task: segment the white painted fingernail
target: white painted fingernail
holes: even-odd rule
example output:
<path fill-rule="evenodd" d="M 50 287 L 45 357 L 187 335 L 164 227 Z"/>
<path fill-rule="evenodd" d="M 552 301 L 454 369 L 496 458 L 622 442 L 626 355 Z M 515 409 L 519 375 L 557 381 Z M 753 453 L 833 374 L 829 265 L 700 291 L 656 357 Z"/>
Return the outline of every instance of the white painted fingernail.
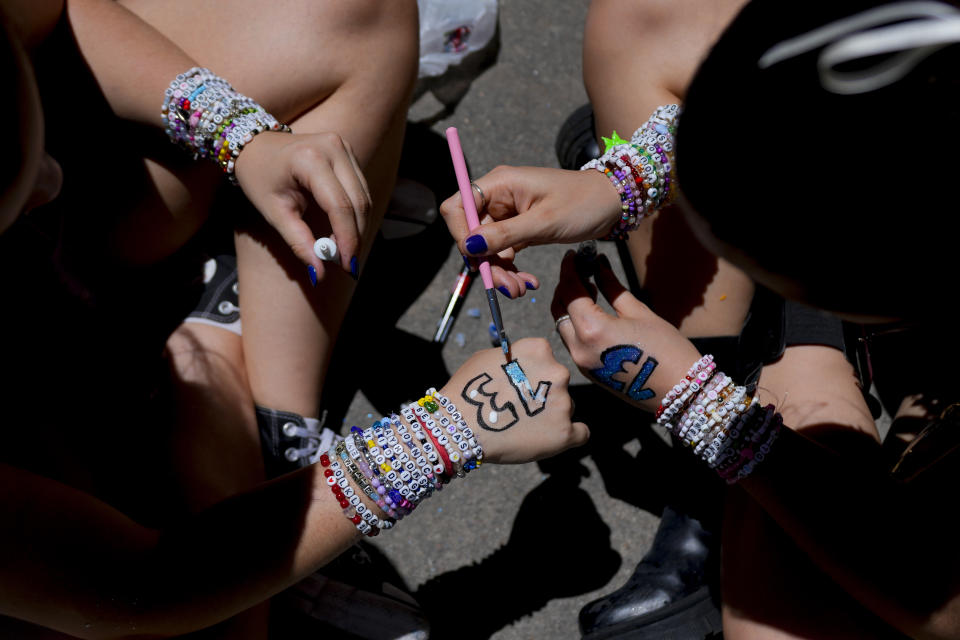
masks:
<path fill-rule="evenodd" d="M 334 261 L 338 259 L 338 252 L 336 242 L 330 237 L 324 237 L 316 240 L 314 247 L 314 252 L 317 257 L 326 261 Z"/>

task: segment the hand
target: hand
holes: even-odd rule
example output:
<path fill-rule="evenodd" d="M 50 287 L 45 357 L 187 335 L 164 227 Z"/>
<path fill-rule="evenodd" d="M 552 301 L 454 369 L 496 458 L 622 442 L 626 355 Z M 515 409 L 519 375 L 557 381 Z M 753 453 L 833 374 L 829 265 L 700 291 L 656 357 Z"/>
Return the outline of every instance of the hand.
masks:
<path fill-rule="evenodd" d="M 501 166 L 475 181 L 484 193 L 486 205 L 480 213 L 482 226 L 473 234 L 469 233 L 459 193 L 447 199 L 441 206 L 440 210 L 463 256 L 499 256 L 492 262 L 495 284 L 506 288 L 514 298 L 523 294 L 528 274 L 522 272 L 514 274 L 513 255 L 527 246 L 554 243 L 571 243 L 605 236 L 617 221 L 622 210 L 619 196 L 607 177 L 596 171 L 572 171 L 546 168 Z M 480 198 L 474 194 L 479 208 Z"/>
<path fill-rule="evenodd" d="M 653 412 L 667 391 L 686 375 L 687 370 L 701 356 L 693 344 L 672 325 L 655 314 L 635 297 L 617 280 L 606 257 L 601 254 L 594 263 L 594 285 L 581 279 L 574 262 L 574 252 L 570 251 L 563 259 L 560 280 L 550 309 L 555 319 L 559 319 L 557 329 L 573 359 L 584 374 L 625 401 Z M 610 315 L 595 303 L 594 290 L 599 291 L 614 309 L 616 315 Z"/>
<path fill-rule="evenodd" d="M 459 369 L 440 392 L 454 403 L 474 432 L 484 450 L 484 461 L 505 464 L 522 463 L 552 456 L 566 449 L 584 444 L 590 435 L 585 423 L 571 423 L 573 404 L 568 392 L 569 371 L 555 360 L 547 340 L 537 338 L 520 340 L 512 344 L 512 354 L 530 383 L 532 395 L 523 384 L 516 385 L 512 382 L 503 352 L 497 348 L 476 353 Z"/>
<path fill-rule="evenodd" d="M 317 277 L 323 273 L 324 263 L 314 253 L 315 234 L 302 218 L 312 198 L 328 216 L 337 245 L 342 268 L 356 278 L 356 259 L 372 200 L 367 183 L 348 142 L 335 133 L 303 135 L 275 132 L 265 132 L 256 136 L 238 156 L 235 168 L 237 180 L 249 200 L 278 232 L 302 262 L 315 268 Z"/>

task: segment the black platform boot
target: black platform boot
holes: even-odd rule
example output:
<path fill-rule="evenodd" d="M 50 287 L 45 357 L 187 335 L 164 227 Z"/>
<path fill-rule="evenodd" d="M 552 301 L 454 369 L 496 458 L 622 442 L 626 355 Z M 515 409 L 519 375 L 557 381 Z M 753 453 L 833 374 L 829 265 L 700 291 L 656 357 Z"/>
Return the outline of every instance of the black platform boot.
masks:
<path fill-rule="evenodd" d="M 682 640 L 701 639 L 720 632 L 722 627 L 716 594 L 709 584 L 715 582 L 719 536 L 705 529 L 698 520 L 667 506 L 664 510 L 653 544 L 625 585 L 608 595 L 587 604 L 579 613 L 579 626 L 585 640 L 600 640 L 611 638 L 664 640 L 671 639 Z"/>

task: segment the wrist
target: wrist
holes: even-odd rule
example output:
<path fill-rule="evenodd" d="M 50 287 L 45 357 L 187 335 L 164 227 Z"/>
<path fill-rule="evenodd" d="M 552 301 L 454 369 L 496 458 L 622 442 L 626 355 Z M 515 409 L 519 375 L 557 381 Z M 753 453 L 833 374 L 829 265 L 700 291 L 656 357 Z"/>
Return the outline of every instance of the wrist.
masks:
<path fill-rule="evenodd" d="M 497 438 L 489 438 L 485 439 L 481 434 L 482 430 L 477 423 L 475 411 L 471 411 L 463 406 L 466 404 L 463 400 L 457 393 L 456 389 L 451 388 L 447 385 L 438 390 L 438 394 L 445 398 L 456 406 L 460 412 L 464 423 L 470 430 L 473 436 L 483 453 L 483 463 L 491 463 L 496 464 L 500 457 L 500 452 L 496 444 Z"/>

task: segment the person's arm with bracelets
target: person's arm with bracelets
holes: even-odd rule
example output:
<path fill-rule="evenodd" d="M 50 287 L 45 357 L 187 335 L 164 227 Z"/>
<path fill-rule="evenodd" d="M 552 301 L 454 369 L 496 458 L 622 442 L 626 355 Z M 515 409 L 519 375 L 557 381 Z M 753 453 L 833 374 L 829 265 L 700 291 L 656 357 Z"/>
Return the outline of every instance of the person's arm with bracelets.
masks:
<path fill-rule="evenodd" d="M 222 502 L 163 531 L 142 525 L 99 499 L 49 479 L 0 463 L 0 613 L 83 638 L 179 635 L 211 625 L 268 598 L 324 565 L 363 535 L 398 527 L 388 535 L 403 535 L 402 517 L 416 517 L 416 506 L 439 489 L 461 491 L 459 478 L 482 471 L 482 463 L 521 463 L 585 443 L 589 433 L 583 423 L 571 423 L 572 403 L 567 391 L 569 371 L 554 360 L 546 340 L 532 339 L 515 342 L 514 354 L 533 390 L 515 382 L 505 367 L 501 350 L 488 350 L 474 355 L 441 390 L 426 394 L 419 401 L 346 436 L 310 466 Z M 498 430 L 483 428 L 492 418 Z"/>
<path fill-rule="evenodd" d="M 357 219 L 368 215 L 371 194 L 348 141 L 333 134 L 289 135 L 280 122 L 297 114 L 279 112 L 272 115 L 256 102 L 257 96 L 242 96 L 229 85 L 230 78 L 219 78 L 217 69 L 196 73 L 205 61 L 195 60 L 131 11 L 113 0 L 66 0 L 66 12 L 79 49 L 117 118 L 167 130 L 172 139 L 201 161 L 218 163 L 224 173 L 240 186 L 247 197 L 290 246 L 300 261 L 323 273 L 323 262 L 313 253 L 314 234 L 301 218 L 310 200 L 315 200 L 327 215 L 335 234 L 342 268 L 351 273 L 351 259 L 357 255 L 360 235 Z"/>
<path fill-rule="evenodd" d="M 869 610 L 905 632 L 923 637 L 948 637 L 960 627 L 960 556 L 952 542 L 958 532 L 950 511 L 949 486 L 938 495 L 923 495 L 893 481 L 881 464 L 877 442 L 855 426 L 870 417 L 845 405 L 843 392 L 824 393 L 822 405 L 800 425 L 817 432 L 816 440 L 782 423 L 773 404 L 789 403 L 789 383 L 774 396 L 768 390 L 740 387 L 705 360 L 687 339 L 628 292 L 617 280 L 604 255 L 597 260 L 594 278 L 598 291 L 612 304 L 613 317 L 594 302 L 595 293 L 580 279 L 571 252 L 565 258 L 552 309 L 559 332 L 576 363 L 588 377 L 627 402 L 659 415 L 659 421 L 687 444 L 692 454 L 731 482 L 738 482 L 767 512 L 816 565 Z M 939 611 L 924 609 L 920 602 L 942 602 Z M 796 375 L 817 376 L 817 371 L 802 371 Z"/>
<path fill-rule="evenodd" d="M 483 195 L 480 207 L 482 225 L 472 234 L 467 228 L 459 195 L 455 194 L 442 203 L 440 210 L 462 254 L 468 257 L 494 257 L 494 280 L 498 286 L 513 287 L 512 263 L 516 252 L 532 245 L 575 242 L 603 238 L 622 238 L 635 229 L 650 215 L 670 204 L 678 193 L 673 158 L 675 126 L 680 110 L 676 103 L 660 106 L 626 141 L 613 132 L 611 138 L 604 138 L 606 149 L 604 154 L 588 163 L 578 171 L 533 167 L 501 166 L 474 181 Z"/>

